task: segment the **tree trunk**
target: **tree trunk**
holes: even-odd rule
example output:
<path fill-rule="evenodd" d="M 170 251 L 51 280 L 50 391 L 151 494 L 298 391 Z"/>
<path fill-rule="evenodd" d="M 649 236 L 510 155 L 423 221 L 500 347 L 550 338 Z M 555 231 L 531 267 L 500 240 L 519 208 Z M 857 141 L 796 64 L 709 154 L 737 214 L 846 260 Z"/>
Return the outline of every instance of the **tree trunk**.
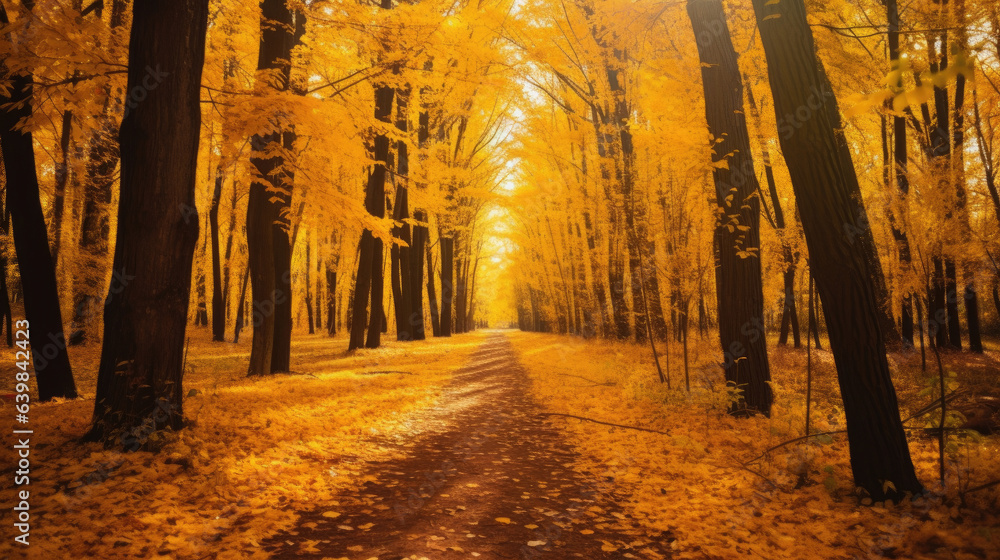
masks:
<path fill-rule="evenodd" d="M 243 280 L 237 303 L 237 313 L 235 318 L 234 335 L 234 344 L 238 344 L 239 340 L 239 336 L 244 324 L 245 319 L 244 316 L 246 306 L 245 304 L 247 287 L 249 282 L 250 274 L 250 266 L 248 265 L 243 276 Z"/>
<path fill-rule="evenodd" d="M 250 160 L 261 176 L 267 178 L 269 186 L 257 181 L 251 183 L 247 227 L 249 261 L 251 267 L 254 333 L 249 375 L 289 371 L 291 330 L 292 326 L 291 251 L 288 221 L 293 175 L 285 166 L 284 156 L 276 155 L 263 160 L 259 154 L 283 148 L 286 154 L 291 150 L 295 136 L 291 131 L 273 130 L 265 134 L 256 134 L 250 139 L 254 153 Z M 301 14 L 292 14 L 284 0 L 264 0 L 261 4 L 261 37 L 257 70 L 278 71 L 281 81 L 279 89 L 289 90 L 291 51 L 300 39 L 304 28 Z"/>
<path fill-rule="evenodd" d="M 337 313 L 336 305 L 337 273 L 329 264 L 326 271 L 327 281 L 327 333 L 332 336 L 336 334 L 337 323 L 336 319 Z"/>
<path fill-rule="evenodd" d="M 423 312 L 423 294 L 424 256 L 428 232 L 426 226 L 414 226 L 413 231 L 412 247 L 409 252 L 410 272 L 411 311 L 409 319 L 415 341 L 426 339 L 425 328 L 425 322 Z M 414 219 L 419 222 L 426 222 L 426 217 L 424 213 L 418 210 L 414 214 Z"/>
<path fill-rule="evenodd" d="M 428 242 L 425 246 L 427 269 L 427 283 L 428 301 L 432 325 L 432 335 L 435 337 L 442 336 L 438 301 L 435 288 L 434 273 L 434 265 L 431 246 Z"/>
<path fill-rule="evenodd" d="M 39 397 L 43 402 L 56 397 L 75 398 L 77 394 L 66 347 L 67 343 L 63 329 L 55 267 L 49 248 L 48 235 L 41 203 L 32 136 L 29 131 L 14 129 L 19 121 L 32 115 L 33 76 L 23 73 L 12 76 L 6 93 L 0 93 L 0 105 L 13 104 L 10 110 L 0 110 L 0 137 L 7 183 L 7 210 L 12 216 L 13 241 L 20 274 L 26 317 L 30 325 L 29 338 Z"/>
<path fill-rule="evenodd" d="M 313 303 L 312 288 L 310 278 L 311 268 L 311 241 L 307 238 L 306 251 L 305 276 L 306 293 L 305 296 L 305 302 L 307 313 L 308 334 L 315 334 L 315 329 L 313 311 Z M 319 322 L 319 316 L 317 316 L 315 321 Z"/>
<path fill-rule="evenodd" d="M 221 261 L 219 239 L 219 222 L 218 217 L 220 200 L 222 191 L 223 177 L 218 169 L 209 213 L 212 244 L 213 279 L 212 312 L 212 319 L 213 341 L 224 342 L 225 318 L 226 317 L 221 274 L 222 265 Z"/>
<path fill-rule="evenodd" d="M 743 102 L 743 88 L 735 51 L 732 45 L 721 0 L 689 0 L 687 7 L 697 37 L 710 37 L 697 42 L 701 62 L 706 102 L 706 115 L 710 134 L 716 140 L 714 162 L 728 162 L 727 166 L 713 169 L 718 206 L 722 209 L 715 232 L 719 256 L 718 287 L 719 330 L 727 382 L 742 390 L 742 400 L 733 405 L 732 413 L 759 412 L 769 416 L 773 397 L 770 385 L 770 374 L 763 320 L 763 293 L 761 279 L 759 228 L 760 211 L 759 186 L 754 172 Z"/>
<path fill-rule="evenodd" d="M 53 203 L 52 225 L 53 235 L 51 255 L 54 266 L 58 267 L 58 258 L 61 246 L 66 187 L 70 176 L 70 145 L 71 141 L 73 113 L 69 110 L 64 110 L 62 117 L 60 144 L 61 159 L 56 167 Z"/>
<path fill-rule="evenodd" d="M 97 384 L 94 419 L 88 438 L 136 449 L 144 445 L 146 437 L 129 431 L 183 427 L 182 397 L 183 360 L 193 254 L 197 240 L 199 225 L 194 208 L 198 149 L 201 117 L 200 90 L 207 26 L 208 0 L 178 0 L 167 3 L 137 1 L 133 6 L 127 92 L 148 91 L 141 104 L 130 94 L 120 133 L 122 171 L 114 266 L 129 282 L 111 286 L 105 305 L 104 338 Z M 148 83 L 151 69 L 165 77 L 157 88 L 143 88 L 142 83 Z"/>
<path fill-rule="evenodd" d="M 440 326 L 439 328 L 440 336 L 447 337 L 451 336 L 452 328 L 453 276 L 455 268 L 453 259 L 454 251 L 453 238 L 440 237 L 439 239 L 441 258 L 441 270 L 440 274 L 441 290 L 441 297 Z"/>
<path fill-rule="evenodd" d="M 251 306 L 253 333 L 248 375 L 263 375 L 271 373 L 274 336 L 274 323 L 275 301 L 279 296 L 276 290 L 274 271 L 274 257 L 272 227 L 275 220 L 274 205 L 270 203 L 266 185 L 257 180 L 252 180 L 248 197 L 246 225 L 249 276 L 251 280 Z M 251 162 L 262 177 L 272 177 L 277 164 L 276 158 L 262 159 L 251 156 Z M 262 147 L 279 135 L 272 133 L 270 140 L 255 135 L 254 140 Z"/>
<path fill-rule="evenodd" d="M 270 202 L 274 207 L 271 214 L 273 219 L 271 230 L 273 250 L 273 272 L 275 284 L 273 345 L 271 359 L 271 373 L 289 371 L 290 367 L 293 297 L 291 271 L 292 248 L 290 234 L 291 225 L 290 218 L 293 177 L 291 171 L 285 170 L 278 174 L 277 181 L 271 182 L 280 188 L 279 193 L 270 193 Z M 281 142 L 287 154 L 292 150 L 295 137 L 294 132 L 282 131 Z"/>
<path fill-rule="evenodd" d="M 6 241 L 0 247 L 0 322 L 0 329 L 6 328 L 6 341 L 8 347 L 12 347 L 14 343 L 13 336 L 13 324 L 12 311 L 8 288 L 8 263 Z M 9 233 L 10 216 L 3 200 L 0 200 L 0 235 L 6 238 Z M 3 169 L 3 158 L 0 156 L 0 169 Z M 5 184 L 6 189 L 6 175 L 4 172 Z"/>
<path fill-rule="evenodd" d="M 875 501 L 900 500 L 906 493 L 918 493 L 923 489 L 914 472 L 886 357 L 886 335 L 879 320 L 883 302 L 876 279 L 881 276 L 873 243 L 845 234 L 845 223 L 855 231 L 868 230 L 868 222 L 837 103 L 816 51 L 803 0 L 784 0 L 778 4 L 764 0 L 753 0 L 761 40 L 765 51 L 776 114 L 783 129 L 781 144 L 792 180 L 818 290 L 824 310 L 846 414 L 852 468 L 855 484 L 865 489 Z M 782 121 L 782 115 L 792 115 L 798 110 L 809 110 L 811 118 Z"/>
<path fill-rule="evenodd" d="M 786 235 L 788 235 L 784 213 L 778 193 L 769 151 L 763 135 L 759 110 L 756 103 L 752 88 L 747 87 L 748 100 L 758 133 L 758 140 L 761 147 L 762 155 L 769 195 L 774 214 L 774 221 L 773 225 L 781 239 L 782 253 L 785 268 L 783 272 L 784 288 L 783 302 L 780 323 L 779 345 L 786 345 L 790 326 L 793 335 L 794 347 L 799 348 L 801 343 L 800 339 L 799 324 L 795 300 L 794 282 L 796 274 L 798 254 L 793 252 Z"/>
<path fill-rule="evenodd" d="M 893 119 L 893 166 L 896 183 L 900 198 L 905 199 L 908 193 L 909 187 L 907 171 L 908 161 L 905 116 L 895 115 Z M 888 43 L 890 63 L 894 72 L 899 66 L 900 55 L 899 42 L 899 18 L 897 0 L 886 0 L 888 28 Z M 903 273 L 908 273 L 911 268 L 911 253 L 907 233 L 890 212 L 893 234 L 897 245 L 898 257 Z M 901 318 L 901 334 L 903 342 L 911 347 L 914 345 L 913 337 L 912 296 L 909 292 L 902 295 Z M 900 79 L 894 86 L 902 89 L 902 73 L 900 73 Z"/>

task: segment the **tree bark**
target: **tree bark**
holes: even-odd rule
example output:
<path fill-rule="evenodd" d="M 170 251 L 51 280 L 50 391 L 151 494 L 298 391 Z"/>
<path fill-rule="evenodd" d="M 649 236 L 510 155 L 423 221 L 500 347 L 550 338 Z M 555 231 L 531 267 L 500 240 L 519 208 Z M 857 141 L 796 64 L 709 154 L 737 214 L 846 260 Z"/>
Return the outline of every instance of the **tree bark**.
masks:
<path fill-rule="evenodd" d="M 447 337 L 451 336 L 452 330 L 453 277 L 455 268 L 453 259 L 454 251 L 453 239 L 448 237 L 440 237 L 439 240 L 441 259 L 441 270 L 440 275 L 441 289 L 440 324 L 439 328 L 440 336 Z"/>
<path fill-rule="evenodd" d="M 904 200 L 908 194 L 909 188 L 907 171 L 908 165 L 906 127 L 905 116 L 894 115 L 892 124 L 893 132 L 893 142 L 892 161 L 896 183 L 900 198 Z M 899 16 L 897 0 L 886 0 L 888 31 L 888 43 L 890 63 L 893 70 L 899 68 L 900 53 L 899 42 Z M 909 272 L 911 267 L 911 252 L 907 233 L 890 212 L 893 234 L 897 245 L 898 259 L 904 274 Z M 901 318 L 901 334 L 903 342 L 911 347 L 914 345 L 913 334 L 912 296 L 909 292 L 902 295 Z M 902 88 L 902 72 L 895 87 Z"/>
<path fill-rule="evenodd" d="M 868 222 L 836 99 L 817 55 L 803 0 L 784 0 L 778 4 L 766 0 L 752 0 L 767 62 L 777 119 L 784 125 L 781 144 L 792 180 L 818 290 L 824 310 L 846 414 L 852 468 L 855 484 L 865 489 L 875 501 L 900 500 L 907 493 L 919 493 L 922 489 L 912 464 L 886 357 L 886 334 L 880 322 L 881 297 L 876 278 L 881 275 L 873 243 L 845 234 L 845 223 L 855 231 L 868 231 Z M 784 121 L 798 110 L 810 111 L 809 118 Z"/>
<path fill-rule="evenodd" d="M 0 93 L 0 105 L 12 104 L 9 110 L 0 110 L 0 145 L 2 149 L 7 185 L 7 210 L 12 216 L 11 225 L 14 247 L 19 269 L 26 316 L 30 326 L 29 338 L 39 397 L 43 402 L 56 397 L 75 398 L 77 393 L 68 356 L 66 340 L 63 329 L 55 267 L 49 248 L 48 234 L 40 198 L 32 135 L 29 131 L 14 129 L 21 119 L 30 117 L 32 111 L 33 77 L 28 72 L 12 75 L 6 94 Z"/>
<path fill-rule="evenodd" d="M 743 88 L 735 51 L 730 38 L 721 0 L 688 0 L 687 9 L 696 34 L 705 92 L 706 114 L 710 134 L 715 140 L 713 162 L 728 162 L 726 167 L 716 166 L 713 171 L 720 214 L 715 233 L 719 255 L 718 286 L 719 330 L 727 382 L 742 390 L 742 401 L 733 404 L 732 413 L 759 412 L 769 416 L 773 398 L 763 319 L 763 296 L 759 248 L 760 190 L 754 170 L 745 115 L 743 109 Z"/>
<path fill-rule="evenodd" d="M 255 178 L 251 185 L 248 206 L 247 236 L 252 286 L 254 338 L 248 375 L 257 375 L 289 371 L 292 319 L 291 260 L 291 241 L 289 237 L 289 220 L 293 176 L 282 156 L 273 154 L 279 150 L 290 152 L 295 136 L 290 130 L 273 130 L 267 133 L 255 134 L 250 140 L 255 155 L 250 158 L 260 177 L 267 179 L 268 185 Z M 261 36 L 257 71 L 279 71 L 281 90 L 288 90 L 291 76 L 291 51 L 300 40 L 304 27 L 302 14 L 293 14 L 285 0 L 264 0 L 261 4 Z M 272 152 L 266 159 L 260 154 Z"/>
<path fill-rule="evenodd" d="M 213 341 L 220 342 L 225 342 L 224 330 L 226 322 L 225 303 L 223 296 L 219 234 L 219 221 L 218 217 L 220 200 L 222 191 L 223 177 L 218 169 L 209 213 L 212 244 L 213 281 L 212 312 L 212 319 Z"/>
<path fill-rule="evenodd" d="M 422 340 L 426 339 L 425 328 L 425 321 L 423 313 L 423 295 L 424 255 L 428 232 L 427 227 L 418 225 L 413 228 L 412 246 L 409 252 L 410 275 L 411 311 L 408 319 L 412 328 L 412 333 L 415 340 Z M 421 211 L 417 210 L 414 214 L 414 219 L 419 222 L 426 222 L 426 215 Z"/>
<path fill-rule="evenodd" d="M 238 344 L 240 333 L 244 325 L 245 317 L 245 307 L 246 293 L 250 277 L 250 268 L 249 263 L 243 275 L 243 281 L 241 285 L 241 290 L 237 302 L 237 311 L 235 319 L 234 334 L 234 344 Z"/>
<path fill-rule="evenodd" d="M 425 247 L 427 270 L 427 283 L 428 301 L 432 325 L 432 335 L 435 337 L 442 336 L 441 331 L 440 310 L 435 288 L 434 273 L 435 268 L 432 253 L 431 245 L 428 243 Z"/>
<path fill-rule="evenodd" d="M 332 336 L 336 334 L 336 318 L 337 314 L 336 303 L 337 275 L 336 271 L 329 265 L 326 271 L 327 281 L 327 333 Z"/>
<path fill-rule="evenodd" d="M 200 90 L 207 26 L 208 0 L 178 0 L 167 3 L 137 0 L 133 6 L 128 75 L 128 111 L 122 122 L 120 134 L 122 174 L 114 266 L 130 282 L 111 286 L 105 305 L 103 346 L 98 377 L 93 425 L 87 437 L 133 449 L 144 446 L 144 437 L 131 431 L 183 427 L 182 397 L 183 356 L 193 254 L 200 227 L 194 210 L 197 160 L 201 117 Z M 134 93 L 142 89 L 151 69 L 162 74 L 163 80 L 139 103 Z"/>

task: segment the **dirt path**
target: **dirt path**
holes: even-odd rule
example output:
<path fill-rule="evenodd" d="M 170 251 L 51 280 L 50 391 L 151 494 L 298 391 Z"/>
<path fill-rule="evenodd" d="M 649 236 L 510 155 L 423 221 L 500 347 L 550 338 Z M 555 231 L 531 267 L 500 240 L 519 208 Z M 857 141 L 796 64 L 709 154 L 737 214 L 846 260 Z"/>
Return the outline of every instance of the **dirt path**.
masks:
<path fill-rule="evenodd" d="M 617 505 L 619 498 L 610 491 L 606 472 L 597 477 L 572 470 L 574 453 L 556 426 L 536 416 L 541 409 L 531 401 L 528 378 L 504 335 L 491 335 L 447 387 L 437 407 L 424 412 L 417 422 L 433 428 L 416 440 L 399 445 L 408 454 L 404 459 L 374 465 L 375 480 L 349 496 L 341 496 L 336 506 L 302 513 L 298 528 L 263 543 L 276 559 L 311 559 L 390 560 L 413 559 L 444 560 L 464 558 L 502 559 L 565 558 L 604 559 L 632 558 L 651 559 L 669 557 L 670 534 L 662 534 L 653 539 Z M 341 514 L 334 518 L 322 516 L 331 509 Z"/>

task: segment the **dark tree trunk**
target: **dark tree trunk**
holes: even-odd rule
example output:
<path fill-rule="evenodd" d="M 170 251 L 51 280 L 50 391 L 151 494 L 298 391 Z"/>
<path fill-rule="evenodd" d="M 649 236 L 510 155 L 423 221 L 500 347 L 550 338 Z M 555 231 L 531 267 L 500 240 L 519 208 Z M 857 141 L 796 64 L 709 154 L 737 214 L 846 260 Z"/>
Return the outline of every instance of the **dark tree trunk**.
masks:
<path fill-rule="evenodd" d="M 814 303 L 809 304 L 808 321 L 808 326 L 807 339 L 812 336 L 815 347 L 818 351 L 823 349 L 819 334 L 819 318 L 820 306 L 818 302 L 813 300 L 819 300 L 818 294 L 815 296 L 811 296 L 811 301 Z M 812 281 L 811 270 L 810 272 L 810 281 Z"/>
<path fill-rule="evenodd" d="M 936 346 L 941 349 L 948 346 L 948 332 L 947 328 L 948 316 L 946 306 L 945 269 L 943 260 L 938 256 L 932 257 L 933 267 L 930 291 L 928 298 L 929 307 L 928 314 L 928 320 L 931 324 L 930 335 L 934 337 Z"/>
<path fill-rule="evenodd" d="M 962 344 L 959 319 L 957 284 L 957 273 L 954 259 L 950 257 L 945 257 L 944 261 L 945 269 L 945 291 L 948 326 L 948 341 L 951 347 L 958 349 L 962 349 Z"/>
<path fill-rule="evenodd" d="M 440 237 L 439 239 L 441 258 L 441 274 L 440 272 L 441 292 L 440 326 L 439 328 L 440 336 L 449 337 L 452 333 L 452 306 L 454 289 L 453 286 L 453 276 L 455 268 L 453 259 L 454 253 L 454 246 L 452 238 Z"/>
<path fill-rule="evenodd" d="M 393 237 L 408 245 L 405 247 L 395 242 L 390 250 L 391 272 L 391 278 L 394 313 L 396 322 L 397 340 L 402 341 L 410 341 L 415 338 L 410 320 L 410 316 L 412 312 L 412 300 L 410 276 L 410 249 L 412 242 L 410 226 L 405 224 L 393 228 Z M 393 219 L 399 223 L 409 218 L 407 191 L 405 187 L 397 186 L 396 198 L 393 210 Z"/>
<path fill-rule="evenodd" d="M 244 325 L 245 317 L 244 319 L 245 309 L 246 293 L 250 277 L 250 266 L 248 265 L 244 273 L 241 288 L 237 302 L 237 311 L 235 319 L 234 334 L 234 344 L 238 344 L 240 333 Z"/>
<path fill-rule="evenodd" d="M 275 301 L 279 296 L 275 285 L 273 238 L 271 229 L 275 220 L 274 205 L 270 203 L 266 185 L 258 180 L 252 180 L 248 197 L 246 227 L 249 275 L 251 280 L 251 306 L 253 333 L 248 375 L 263 375 L 271 373 L 275 323 L 274 319 Z M 251 162 L 262 177 L 273 177 L 277 163 L 276 158 L 262 159 L 251 156 Z M 274 133 L 269 140 L 255 135 L 254 140 L 261 149 L 278 134 Z"/>
<path fill-rule="evenodd" d="M 782 253 L 785 268 L 783 272 L 784 290 L 783 303 L 780 321 L 779 345 L 786 345 L 790 326 L 793 335 L 794 347 L 799 348 L 801 343 L 800 339 L 799 324 L 795 300 L 794 282 L 796 274 L 798 254 L 793 252 L 789 242 L 786 237 L 787 233 L 785 217 L 780 198 L 778 194 L 769 151 L 762 132 L 761 119 L 752 88 L 747 88 L 749 105 L 758 131 L 758 138 L 761 149 L 769 195 L 774 214 L 773 225 L 781 239 Z"/>
<path fill-rule="evenodd" d="M 327 280 L 327 333 L 332 336 L 336 334 L 337 324 L 336 318 L 337 314 L 336 303 L 337 277 L 336 271 L 329 265 L 326 272 Z"/>
<path fill-rule="evenodd" d="M 839 111 L 824 70 L 817 56 L 803 0 L 784 0 L 778 4 L 764 0 L 753 0 L 761 41 L 765 51 L 777 119 L 805 106 L 812 111 L 811 118 L 785 124 L 781 145 L 792 180 L 810 256 L 810 261 L 824 310 L 846 414 L 852 468 L 855 484 L 865 489 L 875 501 L 900 500 L 905 494 L 922 492 L 910 456 L 886 356 L 886 336 L 880 320 L 883 302 L 876 279 L 881 275 L 873 243 L 845 235 L 845 223 L 856 230 L 868 230 L 867 218 Z"/>
<path fill-rule="evenodd" d="M 964 297 L 967 314 L 968 331 L 970 342 L 969 347 L 971 352 L 980 353 L 984 352 L 981 337 L 981 331 L 978 319 L 979 315 L 979 304 L 974 282 L 970 279 L 966 284 Z"/>
<path fill-rule="evenodd" d="M 454 309 L 452 313 L 452 332 L 455 334 L 460 334 L 465 332 L 466 300 L 465 272 L 464 261 L 459 256 L 454 259 L 454 289 L 452 293 L 452 298 L 454 301 Z M 456 240 L 454 244 L 456 248 L 452 252 L 461 255 L 461 248 L 460 243 Z"/>
<path fill-rule="evenodd" d="M 105 304 L 103 346 L 98 377 L 93 425 L 87 437 L 135 449 L 143 446 L 145 438 L 128 432 L 143 427 L 180 429 L 183 424 L 182 397 L 183 355 L 193 255 L 200 227 L 194 209 L 197 160 L 201 117 L 200 90 L 207 26 L 208 0 L 177 0 L 166 4 L 141 0 L 133 5 L 127 92 L 139 91 L 151 68 L 165 77 L 139 104 L 129 97 L 120 133 L 122 155 L 121 191 L 113 268 L 132 281 L 116 287 L 113 282 Z"/>
<path fill-rule="evenodd" d="M 223 322 L 225 326 L 225 318 L 228 318 L 231 296 L 231 280 L 232 250 L 236 233 L 237 202 L 238 198 L 238 189 L 235 180 L 232 188 L 233 194 L 231 201 L 231 208 L 227 238 L 226 250 L 223 258 L 222 273 L 222 297 L 224 317 Z"/>
<path fill-rule="evenodd" d="M 273 251 L 273 272 L 275 284 L 273 345 L 271 359 L 271 373 L 290 371 L 292 319 L 292 299 L 291 266 L 292 250 L 290 234 L 291 225 L 290 216 L 293 176 L 290 171 L 285 170 L 280 173 L 275 184 L 284 187 L 277 193 L 271 193 L 270 203 L 273 205 L 271 230 Z M 281 135 L 281 142 L 287 154 L 291 151 L 295 137 L 294 133 L 285 130 Z"/>
<path fill-rule="evenodd" d="M 0 322 L 0 329 L 5 328 L 7 346 L 12 347 L 14 343 L 13 336 L 13 324 L 12 311 L 8 288 L 8 269 L 7 250 L 6 243 L 0 245 Z M 9 233 L 9 228 L 10 216 L 5 205 L 4 201 L 0 198 L 0 232 L 5 238 Z M 4 158 L 0 157 L 0 169 Z M 6 189 L 6 176 L 4 173 Z"/>
<path fill-rule="evenodd" d="M 907 170 L 908 164 L 905 116 L 895 115 L 893 119 L 893 157 L 892 162 L 897 188 L 901 197 L 905 198 L 909 189 Z M 889 57 L 893 71 L 898 68 L 900 59 L 899 36 L 899 16 L 897 0 L 885 0 L 887 11 Z M 911 252 L 907 234 L 903 228 L 892 219 L 892 228 L 897 247 L 899 261 L 904 273 L 909 272 L 911 265 Z M 902 341 L 911 347 L 914 345 L 913 334 L 912 295 L 904 292 L 902 299 L 901 314 L 901 331 Z M 896 86 L 902 88 L 902 72 Z"/>
<path fill-rule="evenodd" d="M 315 334 L 315 329 L 313 311 L 313 303 L 312 288 L 310 279 L 311 265 L 311 243 L 307 240 L 306 250 L 305 281 L 306 288 L 305 301 L 307 313 L 308 334 Z M 320 317 L 316 316 L 316 322 L 320 322 Z"/>
<path fill-rule="evenodd" d="M 365 346 L 372 348 L 378 347 L 380 343 L 383 284 L 383 252 L 381 240 L 376 239 L 367 228 L 362 234 L 352 311 L 352 323 L 351 338 L 349 346 L 351 350 Z M 365 203 L 368 213 L 382 219 L 385 215 L 385 187 L 389 154 L 389 138 L 384 134 L 376 134 L 374 141 L 373 165 L 367 180 Z M 375 94 L 375 118 L 385 123 L 390 122 L 394 93 L 393 88 L 384 85 L 377 87 Z"/>
<path fill-rule="evenodd" d="M 285 166 L 284 156 L 277 155 L 264 159 L 259 154 L 280 149 L 290 152 L 295 136 L 291 131 L 273 130 L 265 134 L 255 134 L 250 140 L 255 155 L 250 159 L 260 175 L 267 178 L 273 191 L 259 181 L 252 181 L 248 203 L 247 235 L 252 287 L 254 336 L 248 375 L 260 375 L 289 370 L 292 321 L 291 262 L 291 247 L 288 224 L 293 175 Z M 284 0 L 264 0 L 261 4 L 261 37 L 257 70 L 278 71 L 281 81 L 279 89 L 289 90 L 291 52 L 301 37 L 304 27 L 302 15 L 292 13 Z"/>
<path fill-rule="evenodd" d="M 212 319 L 213 341 L 221 342 L 225 341 L 224 331 L 226 322 L 225 303 L 223 296 L 223 291 L 221 273 L 222 266 L 221 261 L 219 239 L 219 225 L 218 214 L 222 190 L 223 178 L 221 172 L 217 172 L 209 216 L 212 244 L 213 282 L 212 311 Z"/>
<path fill-rule="evenodd" d="M 58 266 L 58 258 L 61 246 L 62 234 L 62 226 L 65 204 L 65 194 L 70 174 L 70 150 L 72 131 L 73 112 L 69 110 L 64 110 L 62 117 L 60 144 L 60 150 L 61 158 L 56 168 L 55 179 L 55 185 L 53 201 L 52 228 L 53 232 L 52 249 L 51 253 L 54 266 Z"/>
<path fill-rule="evenodd" d="M 753 166 L 746 120 L 743 109 L 743 88 L 735 51 L 732 45 L 721 0 L 690 0 L 687 6 L 696 37 L 709 36 L 710 40 L 697 40 L 706 100 L 706 115 L 710 133 L 716 140 L 714 161 L 728 161 L 727 168 L 716 167 L 713 171 L 718 205 L 722 210 L 715 232 L 719 256 L 718 287 L 719 330 L 727 382 L 742 390 L 743 401 L 733 404 L 732 413 L 760 412 L 769 416 L 773 397 L 770 385 L 770 374 L 763 320 L 763 296 L 759 247 L 760 192 Z"/>
<path fill-rule="evenodd" d="M 13 129 L 22 118 L 30 117 L 32 111 L 33 77 L 29 74 L 14 74 L 8 86 L 7 94 L 0 93 L 0 104 L 17 104 L 8 111 L 0 110 L 0 136 L 7 183 L 7 210 L 12 216 L 13 241 L 19 269 L 26 317 L 30 325 L 29 338 L 39 397 L 43 402 L 56 397 L 73 398 L 77 396 L 64 336 L 54 261 L 51 256 L 36 172 L 33 142 L 31 132 Z"/>
<path fill-rule="evenodd" d="M 432 335 L 435 337 L 442 336 L 438 301 L 435 288 L 434 273 L 434 265 L 431 246 L 428 242 L 425 246 L 427 269 L 427 283 L 428 301 L 432 325 Z"/>
<path fill-rule="evenodd" d="M 426 339 L 425 328 L 425 322 L 423 314 L 423 289 L 424 261 L 423 257 L 428 234 L 427 226 L 414 226 L 413 231 L 412 247 L 409 252 L 410 272 L 411 313 L 409 319 L 415 341 Z M 418 209 L 413 216 L 419 222 L 426 222 L 426 215 Z"/>

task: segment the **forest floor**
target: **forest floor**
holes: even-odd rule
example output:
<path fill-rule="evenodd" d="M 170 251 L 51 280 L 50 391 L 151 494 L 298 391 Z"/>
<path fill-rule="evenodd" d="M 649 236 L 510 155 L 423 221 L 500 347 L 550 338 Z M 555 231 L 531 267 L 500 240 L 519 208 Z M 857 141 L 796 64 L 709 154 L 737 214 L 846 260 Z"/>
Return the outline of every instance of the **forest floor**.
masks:
<path fill-rule="evenodd" d="M 71 349 L 82 399 L 32 405 L 32 547 L 13 548 L 10 537 L 0 542 L 0 558 L 289 558 L 348 560 L 519 558 L 1000 558 L 1000 487 L 962 493 L 1000 477 L 1000 436 L 975 437 L 960 431 L 948 436 L 946 487 L 937 484 L 937 442 L 922 430 L 926 416 L 909 421 L 911 454 L 928 493 L 901 505 L 862 504 L 854 493 L 831 353 L 812 349 L 812 430 L 834 434 L 781 445 L 803 434 L 806 351 L 770 346 L 776 403 L 772 418 L 735 419 L 725 414 L 728 396 L 708 341 L 692 340 L 687 391 L 679 343 L 661 357 L 670 368 L 671 389 L 657 382 L 647 347 L 564 336 L 488 331 L 416 343 L 387 342 L 383 348 L 347 353 L 344 339 L 301 334 L 293 338 L 292 374 L 246 379 L 249 344 L 212 344 L 205 329 L 192 329 L 185 382 L 187 428 L 155 442 L 159 452 L 122 453 L 79 442 L 91 416 L 98 346 Z M 993 342 L 986 354 L 946 353 L 941 357 L 961 395 L 953 403 L 1000 395 L 1000 352 Z M 919 352 L 890 355 L 904 419 L 932 400 L 933 375 L 921 372 Z M 12 462 L 0 464 L 0 497 L 11 504 Z M 7 402 L 0 411 L 14 414 Z"/>

